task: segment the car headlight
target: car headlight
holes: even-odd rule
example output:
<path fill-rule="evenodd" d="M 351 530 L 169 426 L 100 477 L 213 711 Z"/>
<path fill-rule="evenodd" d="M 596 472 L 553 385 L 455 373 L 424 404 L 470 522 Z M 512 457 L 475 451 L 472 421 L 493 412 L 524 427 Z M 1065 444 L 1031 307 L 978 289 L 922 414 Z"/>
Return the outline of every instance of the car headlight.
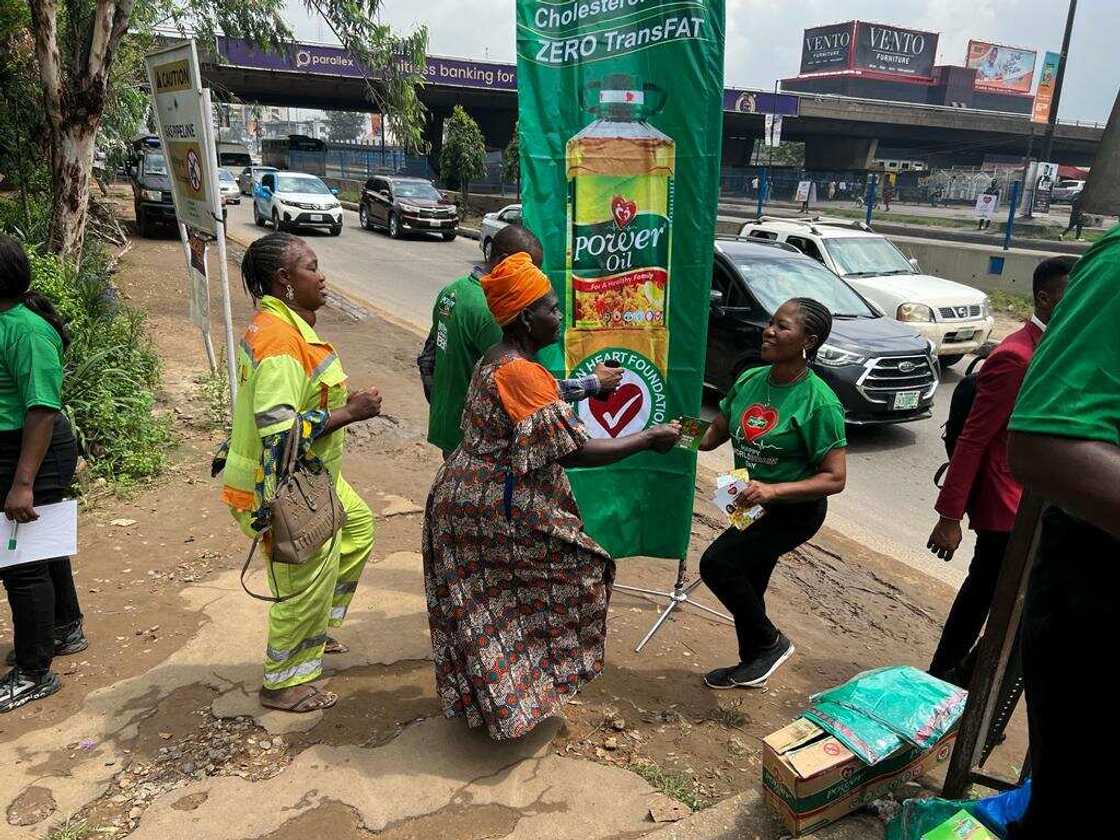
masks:
<path fill-rule="evenodd" d="M 929 306 L 918 303 L 902 303 L 897 310 L 897 320 L 909 322 L 930 322 L 934 321 L 934 317 L 933 310 Z"/>
<path fill-rule="evenodd" d="M 420 208 L 415 206 L 401 203 L 400 208 L 403 212 L 413 213 L 420 213 Z"/>
<path fill-rule="evenodd" d="M 343 205 L 338 201 L 334 201 L 328 205 L 328 209 L 338 209 Z"/>
<path fill-rule="evenodd" d="M 825 343 L 821 345 L 816 354 L 816 360 L 822 364 L 832 367 L 838 367 L 859 364 L 866 360 L 866 356 Z"/>
<path fill-rule="evenodd" d="M 161 201 L 162 195 L 160 190 L 143 189 L 141 191 L 142 199 L 150 201 Z"/>
<path fill-rule="evenodd" d="M 937 349 L 935 343 L 931 340 L 927 338 L 927 354 L 935 359 L 937 355 Z"/>
<path fill-rule="evenodd" d="M 984 296 L 981 305 L 981 317 L 986 318 L 990 317 L 991 311 L 990 300 L 988 296 Z"/>

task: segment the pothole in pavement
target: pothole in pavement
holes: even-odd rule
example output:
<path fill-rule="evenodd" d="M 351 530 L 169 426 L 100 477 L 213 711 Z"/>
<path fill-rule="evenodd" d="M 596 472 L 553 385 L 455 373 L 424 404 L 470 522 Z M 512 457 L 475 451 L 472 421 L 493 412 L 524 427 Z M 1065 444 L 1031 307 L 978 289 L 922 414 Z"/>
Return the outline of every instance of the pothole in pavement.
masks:
<path fill-rule="evenodd" d="M 254 840 L 304 840 L 308 837 L 328 837 L 332 840 L 429 840 L 490 840 L 507 836 L 514 831 L 521 816 L 517 810 L 497 804 L 479 805 L 450 805 L 431 814 L 399 822 L 379 832 L 371 831 L 365 827 L 358 812 L 350 806 L 336 800 L 327 800 L 285 823 L 274 831 Z"/>

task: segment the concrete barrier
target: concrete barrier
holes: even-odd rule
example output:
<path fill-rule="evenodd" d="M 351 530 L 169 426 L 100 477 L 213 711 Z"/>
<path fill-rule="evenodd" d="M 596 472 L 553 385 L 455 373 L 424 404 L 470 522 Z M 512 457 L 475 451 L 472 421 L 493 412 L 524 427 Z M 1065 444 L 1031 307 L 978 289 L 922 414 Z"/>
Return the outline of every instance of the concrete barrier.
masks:
<path fill-rule="evenodd" d="M 1006 251 L 999 247 L 962 243 L 952 243 L 911 237 L 889 236 L 890 240 L 908 256 L 917 259 L 923 273 L 957 281 L 989 293 L 999 291 L 1029 296 L 1032 292 L 1032 275 L 1039 262 L 1059 253 L 1039 250 L 1013 249 Z"/>

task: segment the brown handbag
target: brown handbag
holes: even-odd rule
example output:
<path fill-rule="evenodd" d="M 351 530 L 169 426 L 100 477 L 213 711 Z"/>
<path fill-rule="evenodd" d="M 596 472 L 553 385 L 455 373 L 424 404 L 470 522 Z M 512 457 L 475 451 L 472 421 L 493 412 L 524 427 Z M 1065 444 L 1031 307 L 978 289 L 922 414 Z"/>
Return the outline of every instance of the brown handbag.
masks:
<path fill-rule="evenodd" d="M 271 537 L 270 563 L 301 565 L 307 563 L 329 541 L 333 544 L 346 521 L 346 515 L 330 474 L 325 468 L 319 473 L 312 472 L 298 457 L 302 418 L 297 414 L 289 434 L 278 470 L 278 477 L 275 497 L 271 505 L 271 522 L 266 531 Z M 279 602 L 288 598 L 269 598 L 250 592 L 244 584 L 244 577 L 261 538 L 257 536 L 254 541 L 242 572 L 242 584 L 248 594 L 258 599 Z"/>

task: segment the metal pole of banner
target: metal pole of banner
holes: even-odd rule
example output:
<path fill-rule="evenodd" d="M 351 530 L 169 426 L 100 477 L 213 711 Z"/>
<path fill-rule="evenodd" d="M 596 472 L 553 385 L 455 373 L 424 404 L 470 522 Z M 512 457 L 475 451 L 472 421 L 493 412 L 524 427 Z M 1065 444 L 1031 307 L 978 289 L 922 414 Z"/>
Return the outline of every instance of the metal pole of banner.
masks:
<path fill-rule="evenodd" d="M 1028 189 L 1028 180 L 1035 137 L 1034 125 L 1032 121 L 1030 128 L 1030 132 L 1023 168 L 1023 212 L 1020 218 L 1027 219 L 1032 219 L 1034 188 Z"/>
<path fill-rule="evenodd" d="M 1008 251 L 1013 234 L 1014 221 L 1019 199 L 1021 185 L 1017 182 L 1011 182 L 1010 187 L 1009 210 L 1008 220 L 1006 227 L 1003 249 Z"/>
<path fill-rule="evenodd" d="M 226 227 L 224 221 L 218 221 L 217 248 L 220 268 L 219 272 L 221 284 L 226 345 L 226 358 L 229 383 L 231 414 L 235 403 L 237 394 L 237 363 L 235 337 L 233 329 L 231 300 L 229 283 L 226 241 Z"/>
<path fill-rule="evenodd" d="M 768 169 L 764 165 L 757 170 L 758 174 L 756 179 L 758 183 L 757 196 L 757 217 L 761 218 L 763 214 L 767 187 Z"/>

